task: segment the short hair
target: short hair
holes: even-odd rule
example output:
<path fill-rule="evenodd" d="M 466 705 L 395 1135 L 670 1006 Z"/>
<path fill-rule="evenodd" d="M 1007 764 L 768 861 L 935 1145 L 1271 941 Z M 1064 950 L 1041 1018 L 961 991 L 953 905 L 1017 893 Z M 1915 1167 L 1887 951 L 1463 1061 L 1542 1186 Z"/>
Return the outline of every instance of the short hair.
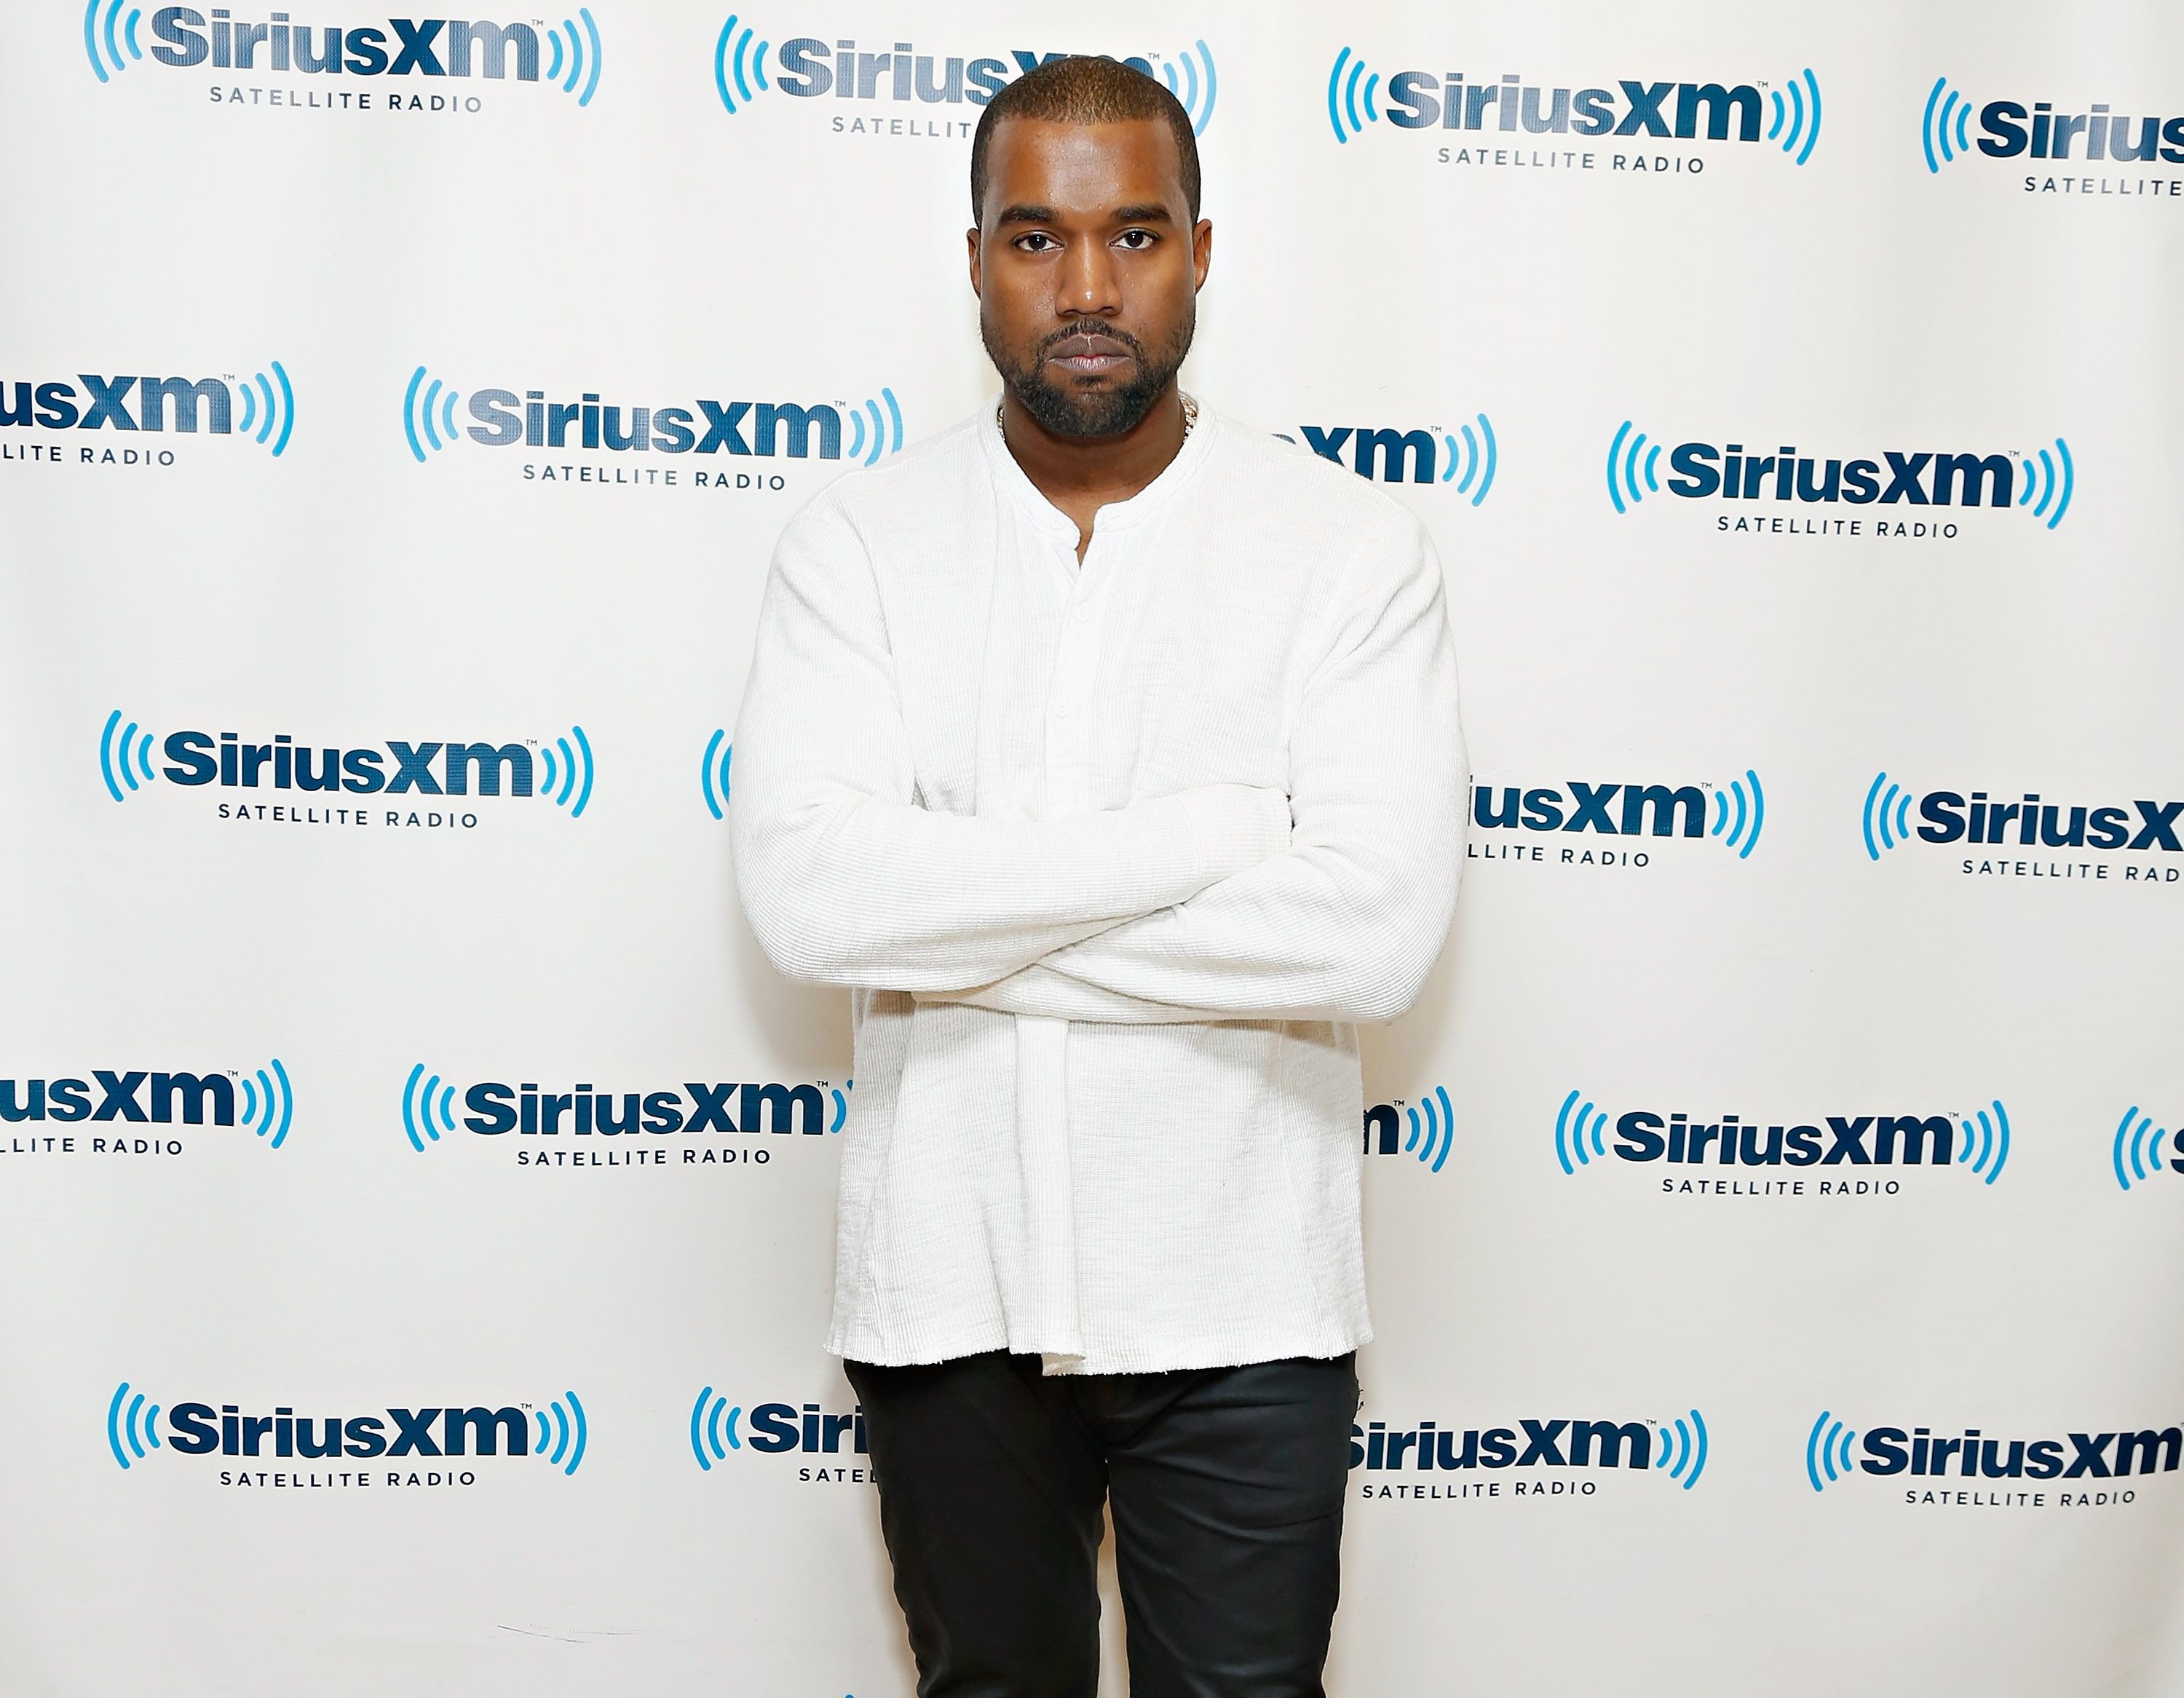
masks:
<path fill-rule="evenodd" d="M 1180 180 L 1193 223 L 1198 219 L 1201 198 L 1201 170 L 1195 136 L 1187 112 L 1175 96 L 1156 79 L 1132 66 L 1105 56 L 1070 55 L 1054 58 L 1023 73 L 992 97 L 976 126 L 970 153 L 970 183 L 974 224 L 982 224 L 989 152 L 994 131 L 1001 121 L 1013 118 L 1089 125 L 1140 120 L 1165 120 L 1173 136 L 1180 161 Z"/>

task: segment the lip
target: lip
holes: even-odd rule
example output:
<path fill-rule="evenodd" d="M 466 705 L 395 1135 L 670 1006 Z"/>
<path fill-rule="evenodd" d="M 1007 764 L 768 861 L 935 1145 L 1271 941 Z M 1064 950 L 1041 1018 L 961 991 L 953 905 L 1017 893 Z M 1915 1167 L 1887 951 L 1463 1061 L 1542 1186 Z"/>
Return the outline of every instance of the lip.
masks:
<path fill-rule="evenodd" d="M 1131 362 L 1134 357 L 1126 345 L 1110 337 L 1094 336 L 1076 336 L 1060 342 L 1047 357 L 1049 361 L 1072 375 L 1095 376 L 1114 370 Z"/>
<path fill-rule="evenodd" d="M 1051 363 L 1073 375 L 1099 375 L 1119 369 L 1130 362 L 1128 355 L 1059 355 L 1052 357 Z"/>

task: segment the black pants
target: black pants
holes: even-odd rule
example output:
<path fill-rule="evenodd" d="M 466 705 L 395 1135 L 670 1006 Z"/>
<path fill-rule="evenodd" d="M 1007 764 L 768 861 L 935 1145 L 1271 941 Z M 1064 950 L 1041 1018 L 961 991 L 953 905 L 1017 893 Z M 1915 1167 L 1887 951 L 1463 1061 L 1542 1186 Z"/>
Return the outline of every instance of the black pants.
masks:
<path fill-rule="evenodd" d="M 864 1409 L 884 1534 L 925 1698 L 1093 1698 L 1099 1669 L 1096 1566 L 1104 1500 L 1111 1497 L 1133 1698 L 1318 1698 L 1339 1581 L 1339 1545 L 1352 1421 L 1359 1406 L 1354 1355 L 1162 1373 L 1042 1377 L 1039 1357 L 994 1352 L 920 1367 L 844 1364 Z"/>

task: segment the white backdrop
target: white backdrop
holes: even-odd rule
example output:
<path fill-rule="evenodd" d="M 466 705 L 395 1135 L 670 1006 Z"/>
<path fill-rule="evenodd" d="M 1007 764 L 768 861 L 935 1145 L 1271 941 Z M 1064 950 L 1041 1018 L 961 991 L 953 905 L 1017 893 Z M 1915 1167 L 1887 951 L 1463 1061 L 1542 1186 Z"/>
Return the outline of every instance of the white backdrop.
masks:
<path fill-rule="evenodd" d="M 2176 1049 L 2184 762 L 2165 685 L 2179 625 L 2176 358 L 2184 120 L 2184 24 L 2156 5 L 1247 7 L 800 4 L 761 14 L 627 0 L 501 23 L 40 0 L 0 17 L 0 162 L 12 259 L 0 280 L 0 1688 L 31 1695 L 902 1694 L 911 1686 L 853 1429 L 849 1391 L 823 1354 L 835 1140 L 855 1102 L 844 998 L 777 982 L 742 925 L 721 821 L 752 615 L 778 526 L 827 480 L 956 420 L 990 392 L 961 263 L 971 98 L 1052 51 L 1134 55 L 1178 86 L 1201 125 L 1216 256 L 1190 384 L 1216 406 L 1385 475 L 1394 448 L 1447 563 L 1479 792 L 1456 937 L 1419 1009 L 1368 1039 L 1368 1232 L 1375 1318 L 1333 1683 L 1351 1693 L 2160 1695 L 2183 1690 Z"/>

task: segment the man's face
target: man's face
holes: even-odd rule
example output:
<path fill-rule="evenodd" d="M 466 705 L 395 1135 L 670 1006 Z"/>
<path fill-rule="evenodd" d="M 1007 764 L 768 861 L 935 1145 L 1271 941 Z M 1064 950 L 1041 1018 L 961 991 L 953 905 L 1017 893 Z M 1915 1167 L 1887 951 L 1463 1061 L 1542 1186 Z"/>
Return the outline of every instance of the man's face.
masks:
<path fill-rule="evenodd" d="M 1190 224 L 1173 134 L 1157 119 L 1088 125 L 1012 118 L 999 124 L 990 140 L 982 226 L 969 232 L 971 281 L 979 298 L 982 341 L 1009 390 L 1040 426 L 1058 436 L 1093 439 L 1121 435 L 1138 425 L 1179 369 L 1193 337 L 1195 296 L 1210 265 L 1211 224 Z"/>

